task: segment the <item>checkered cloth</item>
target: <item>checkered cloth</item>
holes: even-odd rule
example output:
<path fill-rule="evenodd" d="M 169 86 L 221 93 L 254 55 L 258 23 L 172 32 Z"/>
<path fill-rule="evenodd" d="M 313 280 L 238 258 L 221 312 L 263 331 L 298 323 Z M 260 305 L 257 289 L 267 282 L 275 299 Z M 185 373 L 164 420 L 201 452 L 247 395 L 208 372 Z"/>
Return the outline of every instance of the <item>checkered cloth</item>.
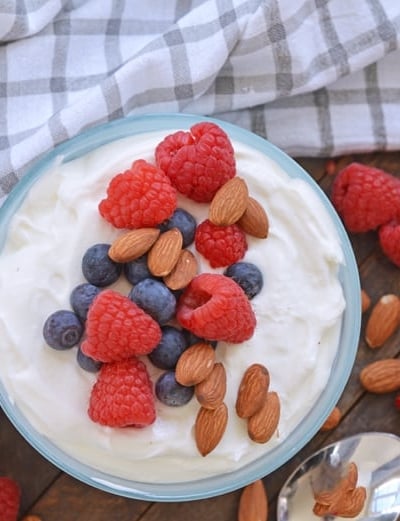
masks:
<path fill-rule="evenodd" d="M 17 0 L 13 2 L 0 0 L 0 203 L 33 161 L 57 144 L 94 125 L 130 114 L 177 112 L 211 115 L 249 129 L 263 136 L 292 155 L 330 156 L 349 152 L 400 149 L 400 0 L 167 0 Z"/>

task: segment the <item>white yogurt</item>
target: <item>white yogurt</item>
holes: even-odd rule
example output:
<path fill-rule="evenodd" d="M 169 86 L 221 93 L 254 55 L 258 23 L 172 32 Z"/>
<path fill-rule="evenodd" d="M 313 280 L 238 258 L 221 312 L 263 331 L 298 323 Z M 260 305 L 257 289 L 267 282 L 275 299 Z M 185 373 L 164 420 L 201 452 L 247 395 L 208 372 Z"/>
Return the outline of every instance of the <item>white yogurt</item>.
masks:
<path fill-rule="evenodd" d="M 321 201 L 305 181 L 290 178 L 273 160 L 239 142 L 234 142 L 238 175 L 246 179 L 250 194 L 258 199 L 266 209 L 270 223 L 269 237 L 265 240 L 248 237 L 249 248 L 244 259 L 254 263 L 263 271 L 264 283 L 263 291 L 251 301 L 257 317 L 257 326 L 253 337 L 247 343 L 236 345 L 218 343 L 217 358 L 226 367 L 228 387 L 225 401 L 229 411 L 228 426 L 222 441 L 207 457 L 199 456 L 194 440 L 193 423 L 199 406 L 195 398 L 184 407 L 172 408 L 156 402 L 157 418 L 153 425 L 144 429 L 103 427 L 91 421 L 87 414 L 89 395 L 96 376 L 81 369 L 76 362 L 76 349 L 60 352 L 49 348 L 42 339 L 42 327 L 47 316 L 56 310 L 68 308 L 70 291 L 83 280 L 80 266 L 83 253 L 94 243 L 111 241 L 121 233 L 99 217 L 97 205 L 104 196 L 109 181 L 115 174 L 129 167 L 134 159 L 142 158 L 154 162 L 154 147 L 167 133 L 146 134 L 114 142 L 67 164 L 56 165 L 36 183 L 12 221 L 8 237 L 0 258 L 0 377 L 9 395 L 35 428 L 67 453 L 82 462 L 117 476 L 147 482 L 167 482 L 191 480 L 232 471 L 265 453 L 287 438 L 310 410 L 327 382 L 336 352 L 345 302 L 337 275 L 343 256 L 339 240 L 331 220 Z M 271 378 L 271 390 L 278 391 L 281 401 L 281 418 L 277 434 L 267 444 L 257 444 L 248 439 L 245 421 L 236 416 L 234 407 L 239 383 L 245 369 L 254 361 L 268 366 Z M 193 213 L 199 222 L 206 217 L 208 205 L 194 203 L 182 197 L 178 204 Z M 146 360 L 153 380 L 161 373 Z M 116 287 L 127 293 L 129 286 L 121 281 Z M 201 260 L 201 270 L 211 271 L 207 261 Z"/>

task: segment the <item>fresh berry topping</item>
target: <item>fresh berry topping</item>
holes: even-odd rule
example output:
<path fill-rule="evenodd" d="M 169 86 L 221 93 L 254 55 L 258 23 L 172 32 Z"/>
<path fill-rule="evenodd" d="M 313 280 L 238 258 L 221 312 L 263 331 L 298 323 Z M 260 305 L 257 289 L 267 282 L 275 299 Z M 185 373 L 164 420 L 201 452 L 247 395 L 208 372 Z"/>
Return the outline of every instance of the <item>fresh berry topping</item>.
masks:
<path fill-rule="evenodd" d="M 17 521 L 19 511 L 21 495 L 21 491 L 19 486 L 17 482 L 10 478 L 5 476 L 0 476 L 0 521 Z"/>
<path fill-rule="evenodd" d="M 382 250 L 389 259 L 398 267 L 400 267 L 400 222 L 396 220 L 393 220 L 381 226 L 378 231 L 380 245 Z"/>
<path fill-rule="evenodd" d="M 133 287 L 129 294 L 129 298 L 161 325 L 164 325 L 172 319 L 175 313 L 176 307 L 176 299 L 173 293 L 161 282 L 152 278 L 148 278 L 141 281 Z"/>
<path fill-rule="evenodd" d="M 263 277 L 259 268 L 251 262 L 239 262 L 231 265 L 224 272 L 225 275 L 231 278 L 238 284 L 239 284 L 250 300 L 259 293 L 263 286 Z"/>
<path fill-rule="evenodd" d="M 185 336 L 188 347 L 198 343 L 209 343 L 212 347 L 216 348 L 217 344 L 217 341 L 210 341 L 196 335 L 192 332 L 186 329 L 182 329 L 183 332 Z"/>
<path fill-rule="evenodd" d="M 70 296 L 70 303 L 72 308 L 82 322 L 86 322 L 87 314 L 88 310 L 92 302 L 97 295 L 101 291 L 99 287 L 89 283 L 82 283 L 74 288 Z"/>
<path fill-rule="evenodd" d="M 49 346 L 58 350 L 63 350 L 71 348 L 79 343 L 84 330 L 81 322 L 78 316 L 73 311 L 67 310 L 58 310 L 50 315 L 46 320 L 43 327 L 43 335 L 44 339 Z"/>
<path fill-rule="evenodd" d="M 177 318 L 181 326 L 206 339 L 236 343 L 242 342 L 252 337 L 256 324 L 256 319 L 249 300 L 240 286 L 230 278 L 220 274 L 203 273 L 194 278 L 184 292 L 179 301 L 177 312 Z"/>
<path fill-rule="evenodd" d="M 375 229 L 394 218 L 400 207 L 400 182 L 393 176 L 379 169 L 354 162 L 344 168 L 336 177 L 332 186 L 331 199 L 334 206 L 341 217 L 348 231 L 353 232 L 364 232 Z"/>
<path fill-rule="evenodd" d="M 155 393 L 159 401 L 166 405 L 174 407 L 178 406 L 182 406 L 188 403 L 192 398 L 194 394 L 194 386 L 184 386 L 178 383 L 176 380 L 174 371 L 167 371 L 161 375 L 156 382 L 155 387 Z"/>
<path fill-rule="evenodd" d="M 152 275 L 148 267 L 147 260 L 147 254 L 146 254 L 132 261 L 125 263 L 123 268 L 126 279 L 133 285 L 137 284 L 144 279 L 152 277 Z"/>
<path fill-rule="evenodd" d="M 88 414 L 93 421 L 109 427 L 122 427 L 131 426 L 142 427 L 152 424 L 155 420 L 154 396 L 150 379 L 145 364 L 134 357 L 129 359 L 105 364 L 101 367 L 97 380 L 92 389 L 89 403 Z"/>
<path fill-rule="evenodd" d="M 127 228 L 154 227 L 170 217 L 176 208 L 177 202 L 177 194 L 169 179 L 162 170 L 140 158 L 134 162 L 129 170 L 116 175 L 111 181 L 107 190 L 107 198 L 102 200 L 99 205 L 100 215 L 117 228 Z"/>
<path fill-rule="evenodd" d="M 174 369 L 179 358 L 182 353 L 188 346 L 186 338 L 182 331 L 172 326 L 162 326 L 162 332 L 161 341 L 153 351 L 148 355 L 151 362 L 157 367 L 161 369 Z"/>
<path fill-rule="evenodd" d="M 205 257 L 209 262 L 212 268 L 223 267 L 228 266 L 233 263 L 237 262 L 243 258 L 247 250 L 247 242 L 245 233 L 241 230 L 239 226 L 235 224 L 227 226 L 217 226 L 207 219 L 198 225 L 195 236 L 195 244 L 197 251 Z"/>
<path fill-rule="evenodd" d="M 102 365 L 102 362 L 95 360 L 89 356 L 85 355 L 82 350 L 80 346 L 79 345 L 77 352 L 77 362 L 80 367 L 86 371 L 89 372 L 95 373 L 99 371 Z"/>
<path fill-rule="evenodd" d="M 233 147 L 226 133 L 216 124 L 209 122 L 201 122 L 191 127 L 190 132 L 178 131 L 168 136 L 157 146 L 155 154 L 157 164 L 168 176 L 178 191 L 184 195 L 198 202 L 210 202 L 214 195 L 221 186 L 235 175 L 236 169 Z"/>
<path fill-rule="evenodd" d="M 149 353 L 154 349 L 161 339 L 161 331 L 159 325 L 144 311 L 128 298 L 113 290 L 107 289 L 101 292 L 94 300 L 89 310 L 86 323 L 86 338 L 80 346 L 84 354 L 102 362 L 111 362 L 125 359 L 134 355 L 144 355 Z"/>
<path fill-rule="evenodd" d="M 118 280 L 122 270 L 122 265 L 113 261 L 108 255 L 110 245 L 102 243 L 100 244 L 96 244 L 88 248 L 82 259 L 82 272 L 87 281 L 92 284 L 99 287 L 104 287 L 112 284 Z"/>
<path fill-rule="evenodd" d="M 193 242 L 196 228 L 197 224 L 195 219 L 190 213 L 185 210 L 181 208 L 177 208 L 172 216 L 161 224 L 160 227 L 161 232 L 167 231 L 173 228 L 178 228 L 182 234 L 183 240 L 183 248 L 187 247 Z"/>

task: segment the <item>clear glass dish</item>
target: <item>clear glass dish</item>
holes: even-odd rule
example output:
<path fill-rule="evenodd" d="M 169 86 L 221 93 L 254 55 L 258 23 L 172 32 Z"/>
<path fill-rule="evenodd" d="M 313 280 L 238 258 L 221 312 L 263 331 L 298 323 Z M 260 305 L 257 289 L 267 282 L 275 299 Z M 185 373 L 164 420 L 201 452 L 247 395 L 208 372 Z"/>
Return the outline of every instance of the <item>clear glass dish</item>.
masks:
<path fill-rule="evenodd" d="M 58 146 L 37 162 L 18 184 L 0 209 L 0 248 L 6 239 L 8 223 L 37 179 L 48 170 L 56 159 L 62 157 L 62 162 L 67 162 L 115 140 L 146 132 L 176 129 L 185 129 L 202 120 L 213 121 L 222 127 L 232 138 L 258 150 L 276 162 L 292 177 L 303 179 L 313 188 L 321 199 L 335 226 L 341 242 L 345 260 L 339 275 L 347 305 L 344 313 L 339 347 L 328 382 L 313 408 L 293 432 L 278 446 L 260 458 L 234 472 L 200 480 L 176 483 L 144 483 L 115 477 L 86 465 L 68 455 L 35 430 L 9 397 L 4 386 L 0 380 L 0 404 L 11 421 L 24 438 L 41 454 L 60 469 L 85 483 L 111 493 L 137 499 L 169 502 L 195 500 L 220 495 L 237 489 L 274 471 L 296 454 L 311 439 L 342 394 L 352 369 L 358 345 L 361 319 L 360 288 L 358 269 L 346 231 L 327 197 L 317 184 L 298 164 L 283 152 L 264 139 L 234 125 L 210 118 L 177 114 L 156 114 L 124 118 L 93 128 Z"/>

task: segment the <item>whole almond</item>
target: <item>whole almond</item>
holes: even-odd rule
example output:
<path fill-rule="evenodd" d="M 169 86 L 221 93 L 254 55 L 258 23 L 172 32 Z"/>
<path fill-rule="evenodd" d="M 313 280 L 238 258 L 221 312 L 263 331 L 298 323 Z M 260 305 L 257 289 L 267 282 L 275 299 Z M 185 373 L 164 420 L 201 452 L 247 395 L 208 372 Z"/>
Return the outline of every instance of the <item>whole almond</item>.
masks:
<path fill-rule="evenodd" d="M 153 245 L 148 254 L 147 263 L 149 271 L 156 277 L 165 277 L 173 270 L 179 258 L 182 249 L 183 239 L 181 232 L 178 228 L 173 228 L 161 234 Z"/>
<path fill-rule="evenodd" d="M 345 493 L 330 505 L 326 505 L 316 502 L 313 509 L 313 513 L 317 516 L 321 517 L 330 516 L 336 516 L 346 518 L 350 518 L 357 517 L 361 512 L 364 506 L 366 499 L 366 491 L 365 487 L 358 487 L 353 490 Z"/>
<path fill-rule="evenodd" d="M 192 386 L 197 384 L 206 378 L 212 372 L 215 361 L 215 351 L 210 344 L 203 342 L 199 342 L 191 346 L 184 351 L 179 358 L 175 370 L 175 377 L 178 383 L 185 386 Z"/>
<path fill-rule="evenodd" d="M 340 410 L 336 405 L 320 428 L 321 431 L 328 431 L 334 429 L 340 422 L 342 415 Z"/>
<path fill-rule="evenodd" d="M 214 366 L 210 374 L 203 380 L 195 386 L 195 395 L 201 406 L 205 408 L 214 409 L 222 403 L 225 397 L 227 381 L 225 368 L 222 363 L 219 362 L 214 364 Z"/>
<path fill-rule="evenodd" d="M 244 487 L 239 500 L 238 517 L 238 521 L 267 521 L 268 517 L 268 497 L 262 480 L 258 480 Z"/>
<path fill-rule="evenodd" d="M 171 272 L 163 279 L 166 286 L 172 290 L 178 290 L 187 286 L 197 273 L 198 269 L 198 263 L 196 258 L 190 250 L 182 249 L 175 265 Z"/>
<path fill-rule="evenodd" d="M 208 409 L 201 407 L 198 412 L 195 422 L 195 439 L 197 447 L 201 455 L 205 456 L 211 452 L 218 444 L 222 438 L 226 428 L 228 419 L 228 410 L 225 403 L 221 403 L 216 409 Z"/>
<path fill-rule="evenodd" d="M 248 198 L 248 190 L 246 182 L 242 178 L 235 176 L 224 184 L 219 189 L 214 196 L 209 207 L 209 219 L 214 225 L 225 226 L 233 224 L 238 221 L 245 211 L 247 206 Z"/>
<path fill-rule="evenodd" d="M 371 300 L 369 296 L 365 290 L 363 290 L 365 289 L 361 290 L 361 309 L 362 313 L 363 313 L 368 310 L 371 304 Z"/>
<path fill-rule="evenodd" d="M 329 506 L 335 504 L 342 499 L 345 494 L 355 489 L 357 484 L 358 476 L 358 470 L 357 466 L 354 462 L 350 462 L 348 466 L 346 473 L 332 489 L 328 490 L 323 490 L 317 493 L 314 493 L 314 498 L 316 502 L 322 505 Z"/>
<path fill-rule="evenodd" d="M 251 416 L 261 409 L 266 400 L 270 379 L 269 373 L 266 367 L 261 364 L 257 364 L 255 363 L 248 367 L 245 372 L 240 383 L 235 406 L 237 415 L 241 418 L 247 418 Z"/>
<path fill-rule="evenodd" d="M 386 294 L 380 298 L 373 308 L 367 322 L 365 335 L 366 341 L 369 347 L 374 348 L 381 347 L 397 329 L 400 323 L 400 298 L 393 294 Z"/>
<path fill-rule="evenodd" d="M 114 240 L 109 249 L 108 252 L 109 257 L 116 262 L 123 263 L 129 262 L 138 258 L 146 253 L 152 246 L 160 235 L 160 230 L 155 228 L 138 228 L 125 233 Z"/>
<path fill-rule="evenodd" d="M 278 426 L 280 415 L 280 402 L 278 394 L 275 392 L 268 392 L 265 402 L 261 409 L 248 419 L 247 427 L 249 436 L 254 442 L 261 443 L 266 443 L 273 435 L 276 431 Z"/>
<path fill-rule="evenodd" d="M 360 381 L 365 390 L 373 393 L 380 394 L 392 392 L 400 389 L 400 359 L 383 359 L 371 363 L 363 368 L 360 374 Z"/>
<path fill-rule="evenodd" d="M 265 238 L 268 236 L 269 228 L 269 222 L 267 214 L 265 210 L 257 200 L 249 196 L 247 207 L 245 211 L 237 223 L 245 233 L 258 238 Z"/>

